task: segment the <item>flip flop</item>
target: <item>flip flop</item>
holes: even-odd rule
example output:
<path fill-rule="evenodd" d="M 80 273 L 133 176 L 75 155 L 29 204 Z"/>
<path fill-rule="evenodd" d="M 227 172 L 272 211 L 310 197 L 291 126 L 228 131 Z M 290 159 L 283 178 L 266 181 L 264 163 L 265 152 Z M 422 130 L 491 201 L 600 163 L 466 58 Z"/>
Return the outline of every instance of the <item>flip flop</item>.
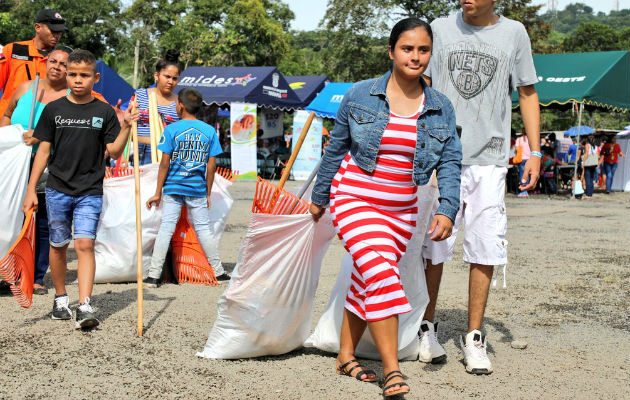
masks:
<path fill-rule="evenodd" d="M 406 394 L 410 392 L 410 386 L 405 382 L 400 382 L 385 386 L 389 381 L 397 377 L 401 377 L 404 381 L 405 378 L 401 371 L 397 370 L 392 371 L 385 376 L 381 384 L 382 391 L 384 397 L 389 397 Z M 399 385 L 399 389 L 388 393 L 386 393 L 388 390 Z"/>
<path fill-rule="evenodd" d="M 362 368 L 362 371 L 360 371 L 353 377 L 362 382 L 374 382 L 379 381 L 377 377 L 373 379 L 363 379 L 363 377 L 368 375 L 372 375 L 376 376 L 376 373 L 372 370 L 366 369 L 355 359 L 353 359 L 337 367 L 336 371 L 338 375 L 343 375 L 352 377 L 351 372 L 358 368 Z M 356 365 L 348 370 L 347 368 L 351 363 L 356 363 Z"/>

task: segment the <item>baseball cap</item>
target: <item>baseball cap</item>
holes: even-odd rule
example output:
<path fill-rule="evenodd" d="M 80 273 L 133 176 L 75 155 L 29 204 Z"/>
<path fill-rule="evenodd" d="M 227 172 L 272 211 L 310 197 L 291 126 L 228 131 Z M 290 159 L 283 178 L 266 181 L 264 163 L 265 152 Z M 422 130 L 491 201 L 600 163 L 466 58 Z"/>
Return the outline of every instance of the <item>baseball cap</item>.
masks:
<path fill-rule="evenodd" d="M 45 9 L 38 12 L 35 18 L 35 23 L 41 23 L 45 24 L 54 32 L 68 31 L 68 29 L 65 24 L 65 21 L 61 15 L 55 10 Z"/>

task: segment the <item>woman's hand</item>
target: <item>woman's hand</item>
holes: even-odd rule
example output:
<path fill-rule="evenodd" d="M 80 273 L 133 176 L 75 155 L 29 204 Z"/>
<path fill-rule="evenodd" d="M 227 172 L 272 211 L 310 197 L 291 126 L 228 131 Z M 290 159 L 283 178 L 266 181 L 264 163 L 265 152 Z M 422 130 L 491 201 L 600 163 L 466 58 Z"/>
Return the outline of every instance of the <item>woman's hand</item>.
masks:
<path fill-rule="evenodd" d="M 444 215 L 438 214 L 434 218 L 430 226 L 428 233 L 433 235 L 429 238 L 434 241 L 441 241 L 451 236 L 452 232 L 453 225 L 453 221 L 449 218 Z"/>
<path fill-rule="evenodd" d="M 34 144 L 39 143 L 39 140 L 33 137 L 34 130 L 31 129 L 24 132 L 23 135 L 24 142 L 27 146 L 31 146 Z"/>
<path fill-rule="evenodd" d="M 311 202 L 309 210 L 315 222 L 317 222 L 322 216 L 325 212 L 325 208 L 321 206 Z"/>

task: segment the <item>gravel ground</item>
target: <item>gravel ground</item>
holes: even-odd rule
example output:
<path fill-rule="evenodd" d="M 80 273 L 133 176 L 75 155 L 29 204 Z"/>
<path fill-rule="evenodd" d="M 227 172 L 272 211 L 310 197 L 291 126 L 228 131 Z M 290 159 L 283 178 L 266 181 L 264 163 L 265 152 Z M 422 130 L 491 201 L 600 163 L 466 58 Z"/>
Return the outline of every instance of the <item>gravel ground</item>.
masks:
<path fill-rule="evenodd" d="M 461 260 L 461 236 L 454 260 L 446 265 L 438 307 L 442 330 L 439 338 L 448 353 L 448 362 L 438 367 L 415 362 L 400 363 L 412 389 L 406 399 L 482 397 L 492 399 L 519 398 L 588 399 L 630 399 L 629 372 L 630 359 L 629 296 L 630 261 L 628 193 L 617 193 L 607 196 L 600 194 L 590 201 L 541 196 L 520 199 L 508 194 L 509 242 L 508 288 L 492 288 L 485 321 L 490 355 L 495 371 L 492 375 L 479 377 L 465 374 L 456 337 L 466 329 L 467 267 Z M 0 311 L 3 321 L 0 333 L 0 399 L 115 398 L 309 399 L 330 397 L 338 399 L 381 398 L 378 387 L 334 374 L 334 355 L 306 348 L 283 356 L 233 361 L 198 359 L 194 354 L 203 348 L 216 314 L 216 302 L 223 289 L 190 285 L 168 285 L 144 292 L 145 336 L 139 339 L 136 334 L 136 284 L 103 284 L 95 286 L 93 298 L 102 326 L 90 332 L 74 331 L 70 321 L 52 321 L 49 315 L 54 295 L 36 296 L 31 309 L 21 309 L 9 293 L 0 295 Z M 249 222 L 254 183 L 238 182 L 231 189 L 235 202 L 221 246 L 222 259 L 230 269 L 235 264 L 240 243 Z M 344 251 L 338 240 L 334 239 L 323 264 L 315 305 L 313 327 L 326 306 Z M 76 258 L 71 250 L 68 283 L 76 278 Z M 514 340 L 526 341 L 527 349 L 517 350 L 509 345 Z M 78 294 L 77 285 L 68 286 L 74 308 Z M 379 363 L 366 362 L 379 372 Z"/>

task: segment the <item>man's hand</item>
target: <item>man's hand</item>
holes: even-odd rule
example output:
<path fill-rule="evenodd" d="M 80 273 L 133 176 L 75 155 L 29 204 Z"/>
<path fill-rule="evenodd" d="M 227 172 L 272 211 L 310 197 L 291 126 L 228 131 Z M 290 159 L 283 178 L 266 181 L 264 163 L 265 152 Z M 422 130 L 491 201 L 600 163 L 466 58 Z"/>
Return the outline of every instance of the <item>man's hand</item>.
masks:
<path fill-rule="evenodd" d="M 530 190 L 534 188 L 536 184 L 540 174 L 541 159 L 535 156 L 531 156 L 525 164 L 523 176 L 519 188 L 521 191 L 525 191 Z M 527 184 L 528 177 L 530 182 Z"/>
<path fill-rule="evenodd" d="M 325 208 L 321 206 L 311 202 L 309 210 L 315 222 L 317 222 L 322 216 L 325 212 Z"/>
<path fill-rule="evenodd" d="M 38 209 L 38 201 L 37 194 L 35 190 L 27 190 L 25 198 L 23 203 L 22 210 L 25 215 L 32 207 L 36 213 Z"/>
<path fill-rule="evenodd" d="M 150 209 L 154 206 L 157 208 L 159 207 L 161 200 L 161 195 L 157 194 L 147 200 L 146 205 L 147 208 Z"/>
<path fill-rule="evenodd" d="M 211 207 L 211 195 L 209 195 L 211 194 L 207 195 L 207 206 L 209 210 Z"/>
<path fill-rule="evenodd" d="M 434 241 L 441 241 L 451 236 L 452 233 L 453 223 L 450 218 L 449 218 L 444 215 L 437 214 L 434 218 L 430 226 L 428 233 L 433 235 L 429 238 Z"/>

